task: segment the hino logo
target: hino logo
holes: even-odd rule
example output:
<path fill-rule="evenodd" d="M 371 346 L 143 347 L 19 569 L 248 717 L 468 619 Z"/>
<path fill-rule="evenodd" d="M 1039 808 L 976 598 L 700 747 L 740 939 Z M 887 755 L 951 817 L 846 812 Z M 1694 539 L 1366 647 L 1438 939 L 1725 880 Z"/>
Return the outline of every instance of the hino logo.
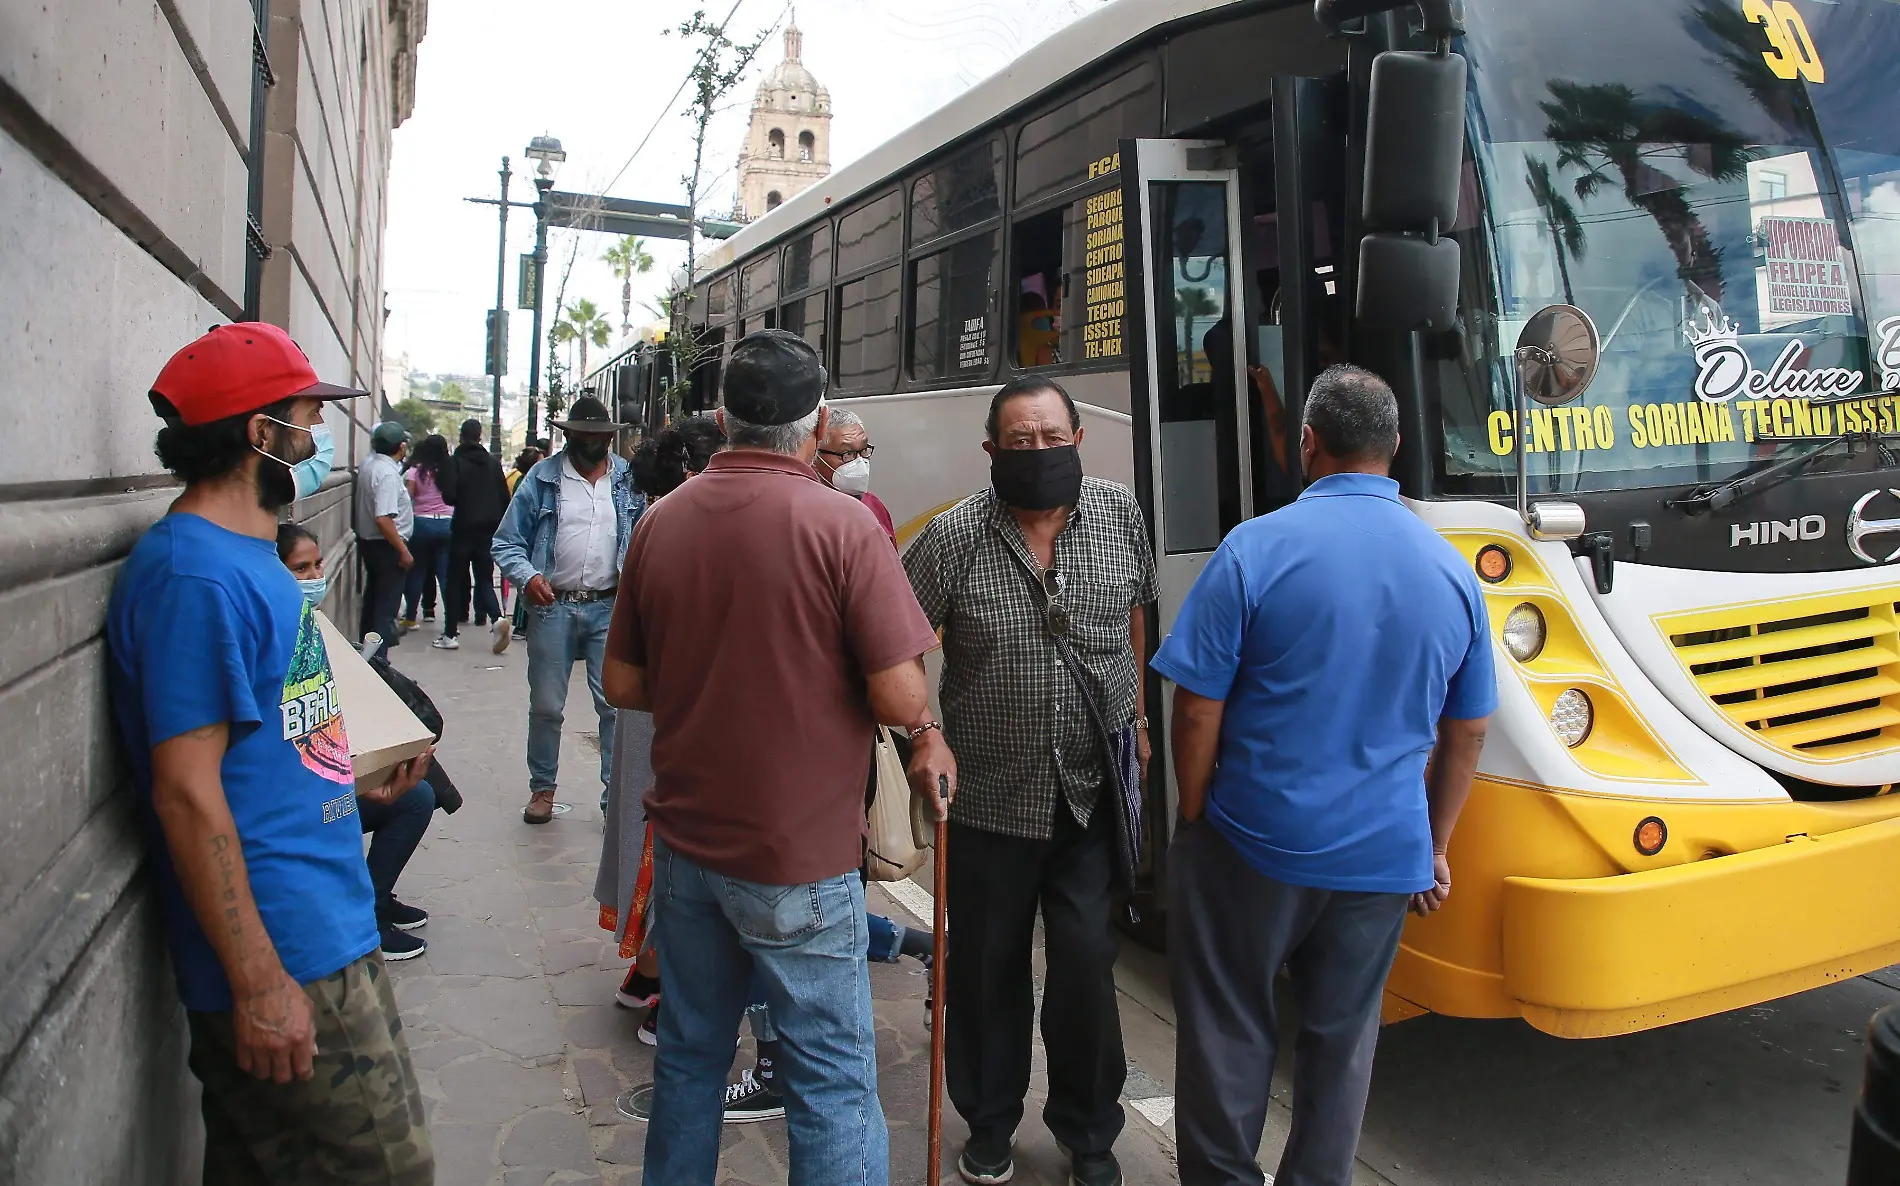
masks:
<path fill-rule="evenodd" d="M 1826 532 L 1825 521 L 1819 514 L 1781 521 L 1765 521 L 1731 525 L 1731 547 L 1765 545 L 1799 540 L 1803 541 L 1821 539 Z M 1900 529 L 1900 521 L 1895 521 L 1894 529 Z"/>
<path fill-rule="evenodd" d="M 1860 559 L 1868 564 L 1888 563 L 1900 557 L 1900 546 L 1883 557 L 1870 554 L 1862 544 L 1872 536 L 1900 533 L 1900 518 L 1876 519 L 1864 517 L 1863 512 L 1870 502 L 1884 491 L 1877 489 L 1862 495 L 1851 509 L 1846 523 L 1848 547 Z M 1883 492 L 1900 501 L 1900 490 L 1887 489 Z"/>

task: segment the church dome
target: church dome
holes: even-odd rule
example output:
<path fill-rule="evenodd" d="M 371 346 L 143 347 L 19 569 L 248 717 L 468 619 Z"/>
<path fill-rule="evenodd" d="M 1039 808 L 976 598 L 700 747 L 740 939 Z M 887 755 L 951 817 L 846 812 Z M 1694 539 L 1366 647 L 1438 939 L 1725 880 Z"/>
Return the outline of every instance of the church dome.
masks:
<path fill-rule="evenodd" d="M 784 111 L 822 113 L 829 111 L 829 93 L 800 60 L 802 49 L 802 32 L 793 24 L 785 32 L 785 58 L 761 79 L 757 92 L 758 102 L 762 107 Z"/>

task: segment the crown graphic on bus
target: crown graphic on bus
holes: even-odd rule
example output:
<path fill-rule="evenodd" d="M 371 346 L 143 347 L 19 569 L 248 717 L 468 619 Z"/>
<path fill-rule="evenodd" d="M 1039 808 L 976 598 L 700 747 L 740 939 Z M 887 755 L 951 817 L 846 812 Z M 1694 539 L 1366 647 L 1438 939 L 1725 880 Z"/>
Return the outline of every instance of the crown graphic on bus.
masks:
<path fill-rule="evenodd" d="M 1735 342 L 1739 340 L 1740 324 L 1712 306 L 1707 304 L 1699 306 L 1697 312 L 1685 321 L 1682 330 L 1686 344 L 1692 347 L 1699 347 L 1706 343 Z"/>

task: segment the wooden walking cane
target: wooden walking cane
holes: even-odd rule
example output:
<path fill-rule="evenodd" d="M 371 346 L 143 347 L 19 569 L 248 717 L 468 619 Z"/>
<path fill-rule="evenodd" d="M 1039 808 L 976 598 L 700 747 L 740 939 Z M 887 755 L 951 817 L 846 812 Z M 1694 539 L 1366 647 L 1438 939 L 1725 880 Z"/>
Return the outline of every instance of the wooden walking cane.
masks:
<path fill-rule="evenodd" d="M 947 951 L 947 821 L 942 817 L 944 803 L 949 797 L 948 775 L 939 775 L 939 816 L 935 825 L 933 948 L 931 1018 L 930 1079 L 928 1114 L 928 1185 L 936 1186 L 940 1178 L 942 1101 L 944 1072 L 944 1019 Z"/>

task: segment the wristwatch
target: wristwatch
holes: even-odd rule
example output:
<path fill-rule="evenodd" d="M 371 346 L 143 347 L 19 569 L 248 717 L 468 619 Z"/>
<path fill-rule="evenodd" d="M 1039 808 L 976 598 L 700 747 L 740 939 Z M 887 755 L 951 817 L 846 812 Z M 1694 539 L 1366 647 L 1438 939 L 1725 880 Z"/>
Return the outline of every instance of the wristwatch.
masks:
<path fill-rule="evenodd" d="M 942 725 L 940 721 L 932 720 L 914 728 L 907 730 L 908 739 L 914 743 L 920 739 L 927 732 L 935 730 L 941 733 Z"/>
<path fill-rule="evenodd" d="M 1149 719 L 1145 716 L 1138 716 L 1133 722 L 1134 727 L 1138 730 L 1146 732 L 1149 727 Z"/>

